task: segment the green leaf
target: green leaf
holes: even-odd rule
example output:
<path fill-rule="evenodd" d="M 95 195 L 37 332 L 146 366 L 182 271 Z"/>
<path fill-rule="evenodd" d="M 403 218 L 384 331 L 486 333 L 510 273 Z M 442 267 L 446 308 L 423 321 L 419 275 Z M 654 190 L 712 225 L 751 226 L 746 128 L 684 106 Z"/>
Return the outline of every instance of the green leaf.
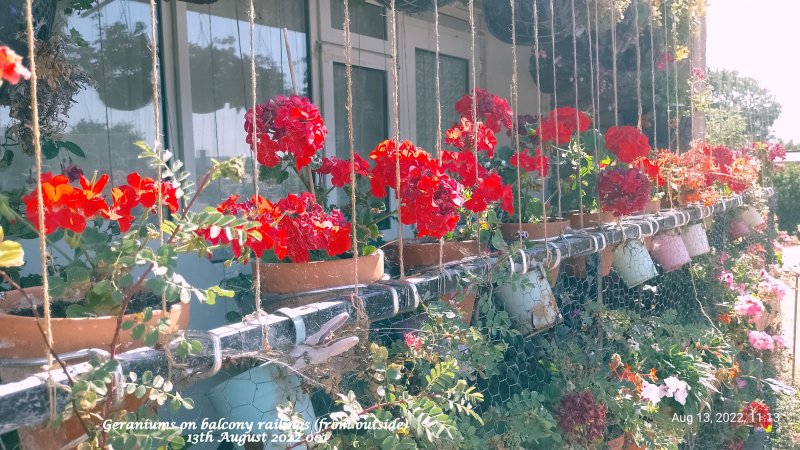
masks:
<path fill-rule="evenodd" d="M 80 283 L 88 281 L 90 278 L 90 274 L 89 270 L 82 266 L 73 265 L 66 268 L 66 278 L 68 283 Z"/>
<path fill-rule="evenodd" d="M 362 250 L 362 256 L 368 256 L 373 254 L 377 251 L 377 247 L 372 245 L 366 245 Z"/>
<path fill-rule="evenodd" d="M 50 160 L 56 158 L 59 152 L 59 148 L 54 141 L 45 141 L 41 148 L 42 154 L 46 160 Z"/>
<path fill-rule="evenodd" d="M 147 391 L 147 390 L 146 386 L 142 385 L 138 385 L 134 392 L 135 397 L 140 399 L 143 398 Z"/>
<path fill-rule="evenodd" d="M 136 322 L 135 322 L 131 320 L 125 320 L 127 321 L 123 321 L 120 328 L 123 330 L 127 330 L 125 331 L 132 329 Z"/>
<path fill-rule="evenodd" d="M 144 334 L 145 330 L 145 324 L 140 323 L 134 327 L 131 334 L 133 339 L 139 341 L 137 340 L 141 340 Z"/>
<path fill-rule="evenodd" d="M 158 342 L 158 338 L 159 334 L 157 330 L 154 330 L 147 334 L 147 335 L 143 343 L 145 347 L 153 347 Z"/>

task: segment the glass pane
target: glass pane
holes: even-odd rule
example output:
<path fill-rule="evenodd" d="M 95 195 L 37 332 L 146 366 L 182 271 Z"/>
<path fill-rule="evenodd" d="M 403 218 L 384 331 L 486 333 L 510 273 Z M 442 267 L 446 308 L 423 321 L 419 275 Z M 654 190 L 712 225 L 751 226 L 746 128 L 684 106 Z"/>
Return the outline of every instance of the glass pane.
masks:
<path fill-rule="evenodd" d="M 72 162 L 81 168 L 89 179 L 95 171 L 111 174 L 113 184 L 124 183 L 127 172 L 136 171 L 153 176 L 155 172 L 138 159 L 138 149 L 132 144 L 139 139 L 151 144 L 154 140 L 153 125 L 149 7 L 146 3 L 130 0 L 111 0 L 81 14 L 58 19 L 60 33 L 69 34 L 70 29 L 75 29 L 88 44 L 82 48 L 67 43 L 64 50 L 67 61 L 80 65 L 92 81 L 81 89 L 63 109 L 49 101 L 53 96 L 47 85 L 49 75 L 46 63 L 40 61 L 39 102 L 51 106 L 40 111 L 44 145 L 50 140 L 70 141 L 78 145 L 86 155 L 85 159 L 61 150 L 56 158 L 45 161 L 44 170 L 58 173 Z M 14 152 L 14 159 L 10 168 L 0 169 L 0 190 L 24 189 L 31 176 L 33 161 L 16 142 L 12 128 L 20 122 L 10 118 L 10 108 L 4 107 L 0 111 L 0 145 Z M 47 45 L 54 43 L 58 38 L 52 37 Z"/>
<path fill-rule="evenodd" d="M 437 111 L 435 91 L 435 78 L 436 74 L 435 53 L 423 50 L 416 49 L 416 116 L 417 144 L 431 153 L 435 154 Z M 468 60 L 440 54 L 440 79 L 442 118 L 442 132 L 451 127 L 458 119 L 458 115 L 454 109 L 454 104 L 469 90 L 468 75 Z"/>
<path fill-rule="evenodd" d="M 378 143 L 388 138 L 387 81 L 386 71 L 354 66 L 352 70 L 353 94 L 353 121 L 355 150 L 366 159 Z M 349 159 L 349 144 L 347 114 L 347 85 L 345 77 L 345 64 L 333 63 L 334 83 L 336 156 L 343 159 Z M 341 191 L 337 200 L 339 205 L 344 205 L 350 202 L 345 193 Z"/>
<path fill-rule="evenodd" d="M 211 164 L 210 159 L 221 159 L 246 154 L 251 165 L 250 149 L 245 140 L 244 119 L 245 113 L 252 103 L 250 73 L 250 33 L 247 13 L 250 3 L 246 0 L 236 0 L 203 5 L 187 3 L 187 23 L 190 67 L 194 149 L 187 149 L 187 156 L 194 156 L 197 176 L 202 176 Z M 257 81 L 257 102 L 262 103 L 279 94 L 290 94 L 295 84 L 299 95 L 309 95 L 309 76 L 307 18 L 306 2 L 295 0 L 263 0 L 255 3 L 256 10 L 255 41 Z M 209 189 L 201 200 L 205 204 L 216 203 L 234 193 L 246 196 L 252 195 L 252 177 L 243 189 L 241 185 L 224 186 L 222 182 Z M 284 183 L 267 186 L 262 195 L 273 200 L 284 196 L 288 192 L 298 192 L 302 190 L 299 180 L 294 176 Z M 288 40 L 295 78 L 293 83 L 283 27 L 288 29 Z"/>
<path fill-rule="evenodd" d="M 363 35 L 383 40 L 387 40 L 387 32 L 385 8 L 364 2 L 357 4 L 350 2 L 350 28 L 352 33 Z M 342 0 L 330 0 L 331 10 L 331 27 L 343 31 L 344 7 Z"/>

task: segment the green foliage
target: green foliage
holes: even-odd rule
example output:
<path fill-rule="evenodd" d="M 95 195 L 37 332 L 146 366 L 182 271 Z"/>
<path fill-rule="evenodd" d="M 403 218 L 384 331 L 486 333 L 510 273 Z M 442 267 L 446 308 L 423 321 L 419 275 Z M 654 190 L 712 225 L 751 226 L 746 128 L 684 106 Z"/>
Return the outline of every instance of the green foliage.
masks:
<path fill-rule="evenodd" d="M 794 234 L 798 233 L 798 225 L 800 225 L 800 208 L 797 207 L 797 199 L 800 198 L 800 166 L 791 164 L 785 164 L 783 170 L 775 173 L 773 180 L 773 185 L 775 189 L 776 199 L 776 211 L 779 229 Z"/>
<path fill-rule="evenodd" d="M 748 140 L 747 131 L 747 124 L 743 115 L 739 110 L 728 107 L 719 107 L 709 109 L 706 113 L 706 122 L 705 129 L 707 142 L 712 145 L 721 145 L 731 148 L 739 148 L 747 144 Z"/>
<path fill-rule="evenodd" d="M 716 71 L 712 70 L 708 74 L 708 82 L 712 89 L 712 108 L 717 108 L 729 111 L 739 111 L 741 115 L 748 118 L 745 134 L 755 141 L 765 140 L 771 137 L 770 129 L 776 119 L 780 116 L 781 106 L 776 100 L 774 95 L 767 89 L 762 87 L 757 80 L 740 75 L 737 71 L 723 70 Z"/>

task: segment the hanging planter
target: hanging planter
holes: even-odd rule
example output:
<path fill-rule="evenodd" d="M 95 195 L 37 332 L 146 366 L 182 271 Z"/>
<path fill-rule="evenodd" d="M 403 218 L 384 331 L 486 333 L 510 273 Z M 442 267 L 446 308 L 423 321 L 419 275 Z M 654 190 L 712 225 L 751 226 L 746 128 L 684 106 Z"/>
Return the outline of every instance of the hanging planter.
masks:
<path fill-rule="evenodd" d="M 488 30 L 498 39 L 508 44 L 512 44 L 512 15 L 510 2 L 506 1 L 483 1 L 483 14 Z M 530 45 L 534 42 L 533 11 L 534 0 L 515 0 L 515 10 L 514 15 L 516 38 L 517 45 Z"/>
<path fill-rule="evenodd" d="M 405 240 L 403 247 L 403 262 L 406 267 L 415 268 L 433 267 L 439 264 L 440 243 L 438 241 L 412 240 Z M 469 257 L 479 256 L 481 253 L 478 240 L 469 240 L 467 241 L 445 241 L 442 247 L 442 263 L 444 264 L 462 260 Z M 399 265 L 400 260 L 399 243 L 396 241 L 382 247 L 386 254 L 386 258 L 392 265 Z"/>
<path fill-rule="evenodd" d="M 499 298 L 505 306 L 506 310 L 516 325 L 517 329 L 524 335 L 529 335 L 543 331 L 561 322 L 562 318 L 555 298 L 553 294 L 544 269 L 541 265 L 536 265 L 528 271 L 527 264 L 523 263 L 523 272 L 529 282 L 523 287 L 504 284 L 498 287 L 497 293 Z"/>
<path fill-rule="evenodd" d="M 613 268 L 620 276 L 628 288 L 632 288 L 641 284 L 657 276 L 657 270 L 653 261 L 643 243 L 639 240 L 634 239 L 627 241 L 618 247 L 613 253 Z"/>
<path fill-rule="evenodd" d="M 691 259 L 682 238 L 678 235 L 668 233 L 664 233 L 657 236 L 653 239 L 653 247 L 652 254 L 653 258 L 662 268 L 665 273 L 679 269 L 691 261 Z"/>
<path fill-rule="evenodd" d="M 4 44 L 10 46 L 19 54 L 27 58 L 28 53 L 24 35 L 25 31 L 25 12 L 27 8 L 25 0 L 6 0 L 0 8 L 0 34 L 3 38 Z M 34 30 L 37 40 L 48 40 L 53 30 L 57 8 L 57 0 L 33 0 L 32 5 Z"/>
<path fill-rule="evenodd" d="M 261 284 L 264 292 L 275 294 L 284 294 L 306 292 L 353 285 L 355 266 L 352 258 L 330 260 L 301 263 L 261 263 Z M 384 252 L 379 250 L 370 255 L 358 257 L 358 284 L 374 283 L 384 277 Z"/>
<path fill-rule="evenodd" d="M 689 256 L 693 258 L 694 257 L 709 253 L 711 249 L 709 243 L 708 238 L 703 225 L 698 223 L 689 226 L 681 233 L 681 237 L 687 249 Z"/>
<path fill-rule="evenodd" d="M 734 219 L 729 226 L 728 235 L 731 240 L 736 240 L 743 237 L 747 236 L 751 233 L 751 229 L 744 220 L 740 219 Z"/>
<path fill-rule="evenodd" d="M 570 213 L 568 217 L 571 229 L 582 229 L 595 228 L 604 225 L 615 223 L 617 219 L 612 212 L 599 212 L 595 213 L 584 213 L 581 226 L 581 213 Z M 586 263 L 586 256 L 571 257 L 566 269 L 570 275 L 579 278 L 584 278 L 587 276 Z M 602 276 L 609 276 L 612 266 L 612 256 L 613 250 L 610 248 L 605 248 L 600 253 L 599 269 Z"/>
<path fill-rule="evenodd" d="M 426 11 L 432 11 L 434 8 L 434 0 L 395 0 L 395 10 L 407 13 L 418 13 Z M 438 7 L 440 8 L 448 5 L 454 2 L 456 0 L 437 0 Z M 377 1 L 387 8 L 391 8 L 391 0 L 379 0 Z"/>
<path fill-rule="evenodd" d="M 764 220 L 762 215 L 757 209 L 752 206 L 748 206 L 739 213 L 738 217 L 747 224 L 747 226 L 753 229 L 764 224 Z"/>
<path fill-rule="evenodd" d="M 289 403 L 293 404 L 295 411 L 302 414 L 307 423 L 314 424 L 316 416 L 309 395 L 303 391 L 300 378 L 290 374 L 287 369 L 276 364 L 268 363 L 235 375 L 211 389 L 208 394 L 209 400 L 220 417 L 232 422 L 262 424 L 280 423 L 278 408 L 281 404 Z M 280 442 L 281 429 L 259 430 L 257 434 L 265 433 L 269 436 L 258 444 L 257 448 L 274 450 L 287 448 L 286 442 Z M 237 435 L 236 430 L 232 430 L 230 434 Z M 246 430 L 239 433 L 246 435 Z"/>

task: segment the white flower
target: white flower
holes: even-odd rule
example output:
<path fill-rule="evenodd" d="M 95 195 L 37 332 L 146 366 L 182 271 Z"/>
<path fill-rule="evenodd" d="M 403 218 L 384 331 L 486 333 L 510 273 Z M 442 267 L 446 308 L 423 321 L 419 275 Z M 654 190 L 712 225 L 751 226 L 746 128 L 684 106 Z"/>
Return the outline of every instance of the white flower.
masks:
<path fill-rule="evenodd" d="M 640 345 L 637 341 L 631 338 L 630 337 L 627 341 L 628 346 L 634 351 L 639 351 Z"/>
<path fill-rule="evenodd" d="M 657 344 L 659 343 L 655 343 L 651 345 L 651 348 L 656 351 L 661 351 L 660 346 Z"/>
<path fill-rule="evenodd" d="M 664 397 L 666 393 L 663 386 L 659 386 L 648 382 L 644 380 L 642 382 L 642 388 L 641 395 L 642 399 L 647 400 L 654 405 L 659 403 L 662 397 Z"/>
<path fill-rule="evenodd" d="M 673 397 L 679 404 L 685 405 L 688 395 L 688 390 L 691 389 L 686 382 L 683 381 L 674 376 L 670 376 L 664 380 L 664 382 L 667 388 L 667 396 Z"/>

